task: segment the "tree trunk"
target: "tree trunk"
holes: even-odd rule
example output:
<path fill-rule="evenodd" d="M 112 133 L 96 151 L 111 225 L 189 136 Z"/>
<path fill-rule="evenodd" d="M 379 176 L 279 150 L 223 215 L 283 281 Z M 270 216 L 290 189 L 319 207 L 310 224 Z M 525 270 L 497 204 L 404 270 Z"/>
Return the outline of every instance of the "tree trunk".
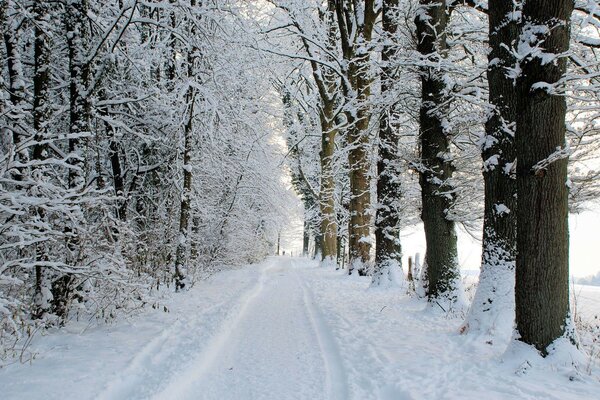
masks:
<path fill-rule="evenodd" d="M 450 133 L 446 130 L 442 121 L 448 111 L 444 105 L 446 89 L 443 70 L 426 66 L 421 70 L 422 100 L 420 111 L 420 141 L 422 166 L 420 170 L 420 180 L 422 203 L 422 216 L 427 246 L 425 258 L 428 279 L 427 294 L 430 301 L 442 298 L 452 301 L 456 300 L 456 282 L 459 278 L 457 255 L 457 239 L 454 222 L 447 218 L 447 214 L 454 202 L 453 189 L 449 182 L 454 170 L 450 153 Z M 443 60 L 447 51 L 446 34 L 445 30 L 448 23 L 449 14 L 444 0 L 420 0 L 421 13 L 415 18 L 418 42 L 417 49 L 428 62 L 436 64 Z"/>
<path fill-rule="evenodd" d="M 392 127 L 390 117 L 394 107 L 393 105 L 382 111 L 379 129 L 379 157 L 377 163 L 377 194 L 378 206 L 375 221 L 375 239 L 376 247 L 373 283 L 378 286 L 384 278 L 390 280 L 390 268 L 401 268 L 400 217 L 400 202 L 401 192 L 398 150 L 399 135 L 397 130 Z M 393 76 L 393 69 L 390 63 L 396 47 L 388 42 L 393 43 L 397 29 L 396 14 L 398 10 L 399 0 L 384 0 L 382 20 L 386 43 L 382 50 L 381 93 L 383 98 L 389 89 Z"/>
<path fill-rule="evenodd" d="M 516 299 L 516 325 L 521 340 L 532 345 L 545 354 L 548 346 L 556 339 L 565 334 L 569 316 L 568 253 L 569 247 L 568 218 L 567 159 L 565 132 L 566 101 L 563 95 L 552 92 L 549 87 L 563 80 L 566 70 L 566 59 L 563 55 L 568 51 L 570 37 L 569 22 L 573 7 L 573 0 L 526 0 L 523 10 L 523 30 L 520 38 L 533 48 L 541 48 L 544 55 L 557 55 L 552 63 L 537 55 L 527 54 L 521 65 L 522 72 L 517 81 L 519 97 L 516 137 L 518 210 L 517 215 Z"/>
<path fill-rule="evenodd" d="M 351 199 L 349 207 L 350 217 L 348 230 L 349 242 L 349 275 L 356 269 L 360 275 L 367 275 L 367 264 L 370 260 L 370 251 L 371 247 L 370 230 L 371 220 L 370 211 L 371 201 L 369 169 L 371 164 L 369 148 L 370 140 L 368 130 L 371 110 L 370 101 L 372 79 L 370 75 L 370 52 L 368 48 L 371 42 L 373 29 L 376 20 L 375 5 L 375 0 L 366 0 L 359 6 L 355 3 L 347 3 L 342 0 L 338 0 L 336 7 L 337 18 L 342 38 L 342 48 L 345 59 L 348 63 L 347 75 L 351 88 L 345 88 L 346 96 L 350 96 L 347 100 L 354 107 L 345 111 L 348 125 L 347 144 L 350 148 L 348 157 Z"/>
<path fill-rule="evenodd" d="M 10 110 L 9 115 L 13 114 L 18 117 L 23 111 L 25 105 L 24 80 L 23 69 L 19 52 L 19 46 L 17 34 L 8 19 L 8 13 L 11 11 L 9 7 L 9 1 L 3 1 L 0 5 L 0 21 L 3 32 L 3 36 L 6 52 L 6 62 L 9 78 L 9 98 L 12 110 Z M 27 163 L 29 159 L 29 153 L 27 148 L 23 144 L 24 139 L 22 134 L 18 133 L 19 128 L 15 125 L 12 130 L 12 137 L 15 154 L 14 159 L 19 164 Z M 18 165 L 12 172 L 12 176 L 17 182 L 24 179 L 25 168 Z"/>
<path fill-rule="evenodd" d="M 86 40 L 88 36 L 87 15 L 87 0 L 75 0 L 68 3 L 66 7 L 65 20 L 70 75 L 69 90 L 69 136 L 68 145 L 69 153 L 67 161 L 70 166 L 68 173 L 68 188 L 74 195 L 82 192 L 85 186 L 84 163 L 84 156 L 82 148 L 82 139 L 90 133 L 90 118 L 91 112 L 89 86 L 89 68 L 86 58 Z M 61 318 L 66 318 L 68 307 L 74 283 L 74 276 L 70 273 L 65 273 L 53 282 L 52 287 L 54 313 Z M 67 221 L 65 231 L 67 248 L 66 261 L 67 265 L 75 266 L 80 260 L 80 250 L 78 221 Z"/>
<path fill-rule="evenodd" d="M 335 206 L 335 180 L 333 174 L 333 158 L 335 147 L 335 139 L 337 131 L 335 128 L 334 113 L 334 105 L 332 99 L 322 99 L 323 104 L 320 117 L 322 133 L 320 158 L 321 168 L 321 183 L 319 204 L 320 204 L 321 217 L 322 253 L 321 255 L 323 264 L 335 264 L 337 251 L 337 232 L 338 228 L 336 219 Z"/>
<path fill-rule="evenodd" d="M 81 145 L 82 140 L 81 136 L 90 134 L 90 120 L 91 108 L 88 90 L 89 84 L 89 66 L 86 59 L 86 46 L 85 41 L 88 35 L 87 18 L 87 0 L 73 0 L 67 5 L 66 16 L 67 42 L 69 61 L 70 80 L 69 89 L 70 107 L 69 111 L 70 119 L 69 157 L 68 161 L 71 166 L 69 170 L 69 189 L 81 190 L 85 184 L 83 156 Z"/>
<path fill-rule="evenodd" d="M 314 251 L 313 258 L 316 259 L 320 260 L 321 259 L 322 249 L 322 236 L 320 232 L 320 231 L 314 233 Z"/>
<path fill-rule="evenodd" d="M 192 141 L 192 130 L 195 95 L 191 86 L 186 95 L 186 99 L 188 111 L 188 120 L 184 129 L 183 180 L 183 190 L 180 207 L 179 238 L 176 254 L 175 269 L 175 286 L 177 291 L 185 287 L 186 269 L 186 255 L 188 247 L 189 237 L 189 224 L 191 204 L 192 184 L 192 167 L 191 163 Z M 191 73 L 192 68 L 190 64 L 189 68 Z M 190 63 L 194 62 L 190 57 Z"/>
<path fill-rule="evenodd" d="M 47 139 L 46 127 L 51 111 L 49 100 L 50 70 L 50 49 L 44 27 L 47 22 L 45 17 L 49 14 L 48 3 L 41 0 L 36 0 L 33 5 L 33 17 L 36 22 L 34 32 L 34 81 L 33 112 L 34 144 L 32 156 L 34 160 L 44 160 L 47 156 L 47 146 L 43 141 Z M 45 243 L 39 243 L 36 247 L 36 256 L 34 302 L 33 318 L 40 318 L 50 309 L 44 294 L 46 282 L 41 264 L 48 260 L 47 252 Z M 36 213 L 40 221 L 46 221 L 45 209 L 38 206 Z M 35 168 L 32 175 L 35 180 L 40 179 L 41 171 L 38 173 Z"/>
<path fill-rule="evenodd" d="M 486 125 L 486 134 L 482 149 L 485 198 L 481 270 L 477 290 L 465 323 L 464 328 L 488 334 L 495 330 L 511 331 L 514 323 L 514 269 L 516 253 L 516 231 L 517 205 L 515 171 L 516 152 L 514 140 L 517 113 L 516 92 L 513 79 L 507 75 L 508 68 L 514 68 L 516 61 L 511 50 L 518 37 L 519 22 L 514 17 L 516 11 L 514 3 L 501 0 L 490 0 L 488 9 L 489 25 L 489 40 L 491 51 L 488 56 L 488 81 L 490 102 L 494 109 Z"/>
<path fill-rule="evenodd" d="M 187 106 L 187 120 L 184 130 L 183 179 L 183 190 L 180 207 L 179 239 L 176 252 L 175 269 L 175 289 L 178 291 L 185 287 L 185 282 L 187 271 L 187 252 L 189 244 L 189 226 L 191 206 L 192 184 L 192 167 L 191 163 L 193 123 L 194 113 L 195 92 L 192 86 L 189 86 L 185 98 Z M 187 67 L 188 79 L 193 79 L 194 75 L 194 66 L 196 58 L 195 48 L 188 49 L 187 60 Z M 190 6 L 195 8 L 195 0 L 191 0 Z M 195 29 L 191 28 L 191 33 L 194 34 Z M 171 20 L 174 22 L 174 15 Z M 172 48 L 174 54 L 175 53 L 174 48 Z"/>
<path fill-rule="evenodd" d="M 115 133 L 113 127 L 106 127 L 110 131 L 109 155 L 113 178 L 113 182 L 115 193 L 118 197 L 125 197 L 129 195 L 125 191 L 125 187 L 123 174 L 119 152 L 119 145 L 115 137 Z M 127 200 L 123 198 L 122 202 L 118 203 L 117 214 L 118 218 L 122 221 L 127 221 Z"/>
<path fill-rule="evenodd" d="M 305 214 L 303 228 L 303 253 L 302 253 L 304 257 L 307 257 L 309 252 L 310 234 L 310 223 L 307 218 L 306 215 L 306 211 L 305 209 Z"/>

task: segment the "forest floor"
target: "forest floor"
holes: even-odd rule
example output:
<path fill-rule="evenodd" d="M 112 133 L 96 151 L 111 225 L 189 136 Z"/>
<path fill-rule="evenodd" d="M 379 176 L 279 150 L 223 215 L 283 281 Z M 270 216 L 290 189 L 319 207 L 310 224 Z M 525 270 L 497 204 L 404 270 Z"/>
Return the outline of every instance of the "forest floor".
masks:
<path fill-rule="evenodd" d="M 30 348 L 38 354 L 30 364 L 15 363 L 0 369 L 0 399 L 11 399 L 365 399 L 512 399 L 593 399 L 600 393 L 599 371 L 583 364 L 574 368 L 564 355 L 543 359 L 523 345 L 502 343 L 487 344 L 468 335 L 459 335 L 461 317 L 451 317 L 420 300 L 406 296 L 406 289 L 371 289 L 369 278 L 348 277 L 341 271 L 327 270 L 306 259 L 273 257 L 258 265 L 219 273 L 167 301 L 169 312 L 151 311 L 112 325 L 87 327 L 83 322 L 70 324 L 63 330 L 36 338 Z"/>

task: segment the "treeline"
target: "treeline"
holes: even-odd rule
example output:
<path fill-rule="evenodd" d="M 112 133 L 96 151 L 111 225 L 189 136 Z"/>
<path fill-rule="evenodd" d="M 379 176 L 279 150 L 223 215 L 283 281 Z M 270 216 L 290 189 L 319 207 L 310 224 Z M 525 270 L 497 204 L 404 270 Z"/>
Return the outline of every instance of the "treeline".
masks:
<path fill-rule="evenodd" d="M 281 184 L 279 149 L 272 140 L 273 117 L 255 104 L 274 104 L 268 79 L 259 79 L 268 62 L 242 41 L 249 15 L 239 11 L 244 3 L 209 0 L 170 1 L 96 0 L 45 1 L 0 0 L 0 23 L 2 27 L 0 102 L 0 355 L 6 355 L 19 339 L 40 328 L 63 324 L 67 319 L 86 314 L 106 319 L 153 301 L 152 293 L 166 287 L 186 288 L 218 267 L 258 261 L 272 252 L 284 211 L 280 203 L 288 196 Z"/>
<path fill-rule="evenodd" d="M 599 10 L 597 2 L 560 0 L 488 1 L 441 0 L 323 1 L 270 0 L 275 16 L 265 33 L 269 51 L 293 62 L 296 68 L 277 83 L 285 107 L 288 144 L 292 158 L 289 163 L 297 190 L 305 205 L 305 253 L 312 242 L 323 263 L 342 265 L 348 260 L 349 272 L 373 276 L 373 285 L 388 284 L 401 266 L 400 227 L 422 221 L 427 247 L 421 279 L 428 301 L 447 310 L 461 302 L 456 224 L 482 232 L 482 275 L 463 329 L 488 334 L 503 329 L 511 331 L 515 320 L 518 337 L 543 352 L 556 339 L 565 335 L 575 341 L 569 320 L 568 218 L 569 206 L 575 211 L 598 196 L 598 80 Z"/>

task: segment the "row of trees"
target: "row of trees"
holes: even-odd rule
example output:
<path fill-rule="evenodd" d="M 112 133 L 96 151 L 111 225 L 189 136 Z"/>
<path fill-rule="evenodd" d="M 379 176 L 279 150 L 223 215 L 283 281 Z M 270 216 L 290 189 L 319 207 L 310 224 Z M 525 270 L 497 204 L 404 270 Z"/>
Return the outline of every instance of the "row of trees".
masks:
<path fill-rule="evenodd" d="M 489 334 L 493 329 L 512 329 L 516 309 L 516 326 L 521 339 L 544 352 L 553 340 L 569 333 L 568 252 L 568 203 L 575 210 L 597 195 L 597 165 L 588 161 L 597 154 L 598 60 L 596 53 L 600 20 L 597 3 L 562 0 L 484 1 L 443 0 L 323 1 L 270 0 L 275 18 L 264 32 L 264 50 L 292 61 L 294 68 L 276 82 L 285 106 L 287 135 L 293 181 L 304 202 L 307 229 L 312 231 L 316 248 L 325 264 L 341 263 L 348 245 L 349 271 L 372 275 L 375 286 L 389 282 L 401 264 L 400 226 L 414 224 L 419 213 L 424 228 L 427 247 L 423 280 L 428 300 L 447 309 L 461 300 L 456 225 L 482 230 L 482 266 L 479 285 L 463 329 Z M 499 321 L 508 321 L 504 327 L 493 326 Z M 375 257 L 371 263 L 371 248 L 374 243 Z"/>
<path fill-rule="evenodd" d="M 152 292 L 172 283 L 177 290 L 188 286 L 219 266 L 258 261 L 271 252 L 285 212 L 281 203 L 289 196 L 281 183 L 281 150 L 272 139 L 275 122 L 269 104 L 275 104 L 270 82 L 260 74 L 269 61 L 242 40 L 252 18 L 244 2 L 213 0 L 159 1 L 117 0 L 20 1 L 0 0 L 0 22 L 2 29 L 0 92 L 0 355 L 10 348 L 19 337 L 41 326 L 59 324 L 79 313 L 106 318 L 153 301 Z"/>
<path fill-rule="evenodd" d="M 3 63 L 0 79 L 0 337 L 1 349 L 30 328 L 62 323 L 77 311 L 108 317 L 149 301 L 148 293 L 167 284 L 181 290 L 218 266 L 256 261 L 273 251 L 289 198 L 280 169 L 282 146 L 278 133 L 284 131 L 292 183 L 304 202 L 305 252 L 312 240 L 325 265 L 342 265 L 348 257 L 349 272 L 373 276 L 373 285 L 391 284 L 401 267 L 400 227 L 422 221 L 428 246 L 422 278 L 429 301 L 446 309 L 460 302 L 456 225 L 484 233 L 481 281 L 463 329 L 490 333 L 495 320 L 516 321 L 522 339 L 543 351 L 552 340 L 564 334 L 568 315 L 567 212 L 597 197 L 598 77 L 600 13 L 596 2 L 559 0 L 485 1 L 451 0 L 118 0 L 101 2 L 94 0 L 0 0 Z"/>

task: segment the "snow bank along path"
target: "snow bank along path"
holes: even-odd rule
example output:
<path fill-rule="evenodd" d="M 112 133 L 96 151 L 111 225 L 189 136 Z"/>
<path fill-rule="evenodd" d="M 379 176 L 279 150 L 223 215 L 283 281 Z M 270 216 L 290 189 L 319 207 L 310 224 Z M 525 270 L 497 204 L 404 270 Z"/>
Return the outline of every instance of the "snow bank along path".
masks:
<path fill-rule="evenodd" d="M 342 271 L 326 270 L 307 260 L 281 257 L 270 259 L 260 265 L 221 273 L 170 300 L 170 313 L 151 312 L 118 324 L 81 331 L 81 326 L 73 323 L 68 329 L 39 338 L 32 345 L 40 354 L 31 365 L 12 364 L 0 371 L 0 399 L 360 399 L 497 399 L 593 399 L 600 393 L 598 378 L 552 364 L 525 350 L 506 351 L 501 344 L 487 345 L 457 334 L 461 320 L 448 317 L 407 296 L 403 288 L 380 290 L 369 288 L 369 278 L 346 277 Z"/>

